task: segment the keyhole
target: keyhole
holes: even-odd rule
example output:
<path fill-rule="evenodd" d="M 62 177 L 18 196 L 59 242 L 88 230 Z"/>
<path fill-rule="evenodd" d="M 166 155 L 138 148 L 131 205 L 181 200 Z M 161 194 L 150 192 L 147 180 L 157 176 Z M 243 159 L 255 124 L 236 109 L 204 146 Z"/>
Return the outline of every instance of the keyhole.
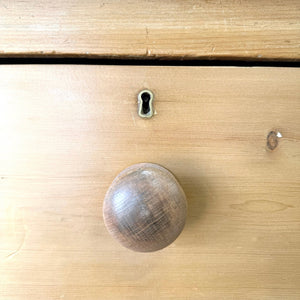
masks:
<path fill-rule="evenodd" d="M 140 92 L 138 96 L 138 113 L 140 117 L 146 118 L 150 118 L 153 116 L 153 112 L 152 103 L 154 97 L 152 92 L 148 90 L 144 90 Z"/>
<path fill-rule="evenodd" d="M 149 103 L 151 97 L 149 93 L 148 92 L 144 92 L 141 94 L 142 104 L 142 108 L 143 114 L 145 114 L 149 113 L 150 110 Z"/>

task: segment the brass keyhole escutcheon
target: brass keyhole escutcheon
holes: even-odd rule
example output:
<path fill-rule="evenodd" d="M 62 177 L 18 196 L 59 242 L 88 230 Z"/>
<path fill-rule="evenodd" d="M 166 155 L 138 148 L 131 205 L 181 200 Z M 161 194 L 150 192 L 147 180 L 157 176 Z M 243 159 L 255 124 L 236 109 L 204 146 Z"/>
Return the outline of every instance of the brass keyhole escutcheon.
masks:
<path fill-rule="evenodd" d="M 153 106 L 154 95 L 153 94 L 150 90 L 142 90 L 138 95 L 138 113 L 140 117 L 145 118 L 150 118 L 152 117 L 154 113 Z"/>

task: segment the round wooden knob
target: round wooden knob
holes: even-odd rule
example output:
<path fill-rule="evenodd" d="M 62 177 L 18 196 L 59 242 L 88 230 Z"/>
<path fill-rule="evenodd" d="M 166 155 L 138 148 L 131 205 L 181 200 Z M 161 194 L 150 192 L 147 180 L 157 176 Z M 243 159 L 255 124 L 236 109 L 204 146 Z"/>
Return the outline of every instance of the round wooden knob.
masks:
<path fill-rule="evenodd" d="M 181 232 L 185 223 L 187 207 L 186 197 L 181 187 L 173 175 L 166 169 L 158 165 L 150 163 L 141 163 L 129 167 L 120 173 L 115 179 L 111 185 L 105 197 L 103 209 L 104 222 L 111 235 L 119 241 L 124 246 L 132 250 L 142 252 L 149 252 L 161 249 L 172 243 L 178 236 Z"/>

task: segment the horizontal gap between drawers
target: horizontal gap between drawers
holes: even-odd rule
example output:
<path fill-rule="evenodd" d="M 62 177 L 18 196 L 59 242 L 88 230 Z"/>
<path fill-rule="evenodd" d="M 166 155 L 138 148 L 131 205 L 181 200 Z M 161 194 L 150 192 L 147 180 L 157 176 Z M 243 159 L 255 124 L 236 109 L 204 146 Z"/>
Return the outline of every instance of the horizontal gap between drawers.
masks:
<path fill-rule="evenodd" d="M 7 57 L 5 58 L 0 58 L 0 65 L 3 64 L 61 64 L 84 65 L 116 65 L 149 66 L 212 66 L 255 67 L 300 67 L 300 61 L 255 61 L 233 60 L 175 60 L 141 59 L 105 59 L 89 57 L 37 57 Z"/>

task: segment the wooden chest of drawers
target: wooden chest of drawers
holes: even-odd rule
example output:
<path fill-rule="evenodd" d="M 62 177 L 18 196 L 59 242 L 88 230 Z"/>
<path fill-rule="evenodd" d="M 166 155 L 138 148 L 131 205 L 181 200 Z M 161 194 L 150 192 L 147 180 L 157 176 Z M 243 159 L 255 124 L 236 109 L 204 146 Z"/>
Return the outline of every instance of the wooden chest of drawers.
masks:
<path fill-rule="evenodd" d="M 172 66 L 112 65 L 91 64 L 87 59 L 87 64 L 44 64 L 0 65 L 0 299 L 274 299 L 298 299 L 300 276 L 300 233 L 299 229 L 300 207 L 300 70 L 291 64 L 287 67 L 265 67 Z M 4 42 L 2 56 L 56 56 L 140 58 L 206 58 L 299 60 L 299 5 L 298 1 L 256 2 L 245 4 L 235 1 L 210 2 L 182 1 L 149 2 L 127 1 L 89 2 L 69 1 L 59 4 L 27 2 L 26 9 L 21 2 L 3 1 L 4 22 L 0 26 Z M 136 253 L 121 247 L 107 234 L 102 217 L 102 205 L 105 193 L 113 179 L 124 168 L 139 162 L 159 163 L 174 173 L 185 191 L 188 202 L 188 214 L 186 226 L 177 240 L 167 248 L 154 253 Z M 137 94 L 144 88 L 153 91 L 155 115 L 150 119 L 139 118 L 137 111 Z M 47 6 L 49 14 L 42 11 Z"/>

